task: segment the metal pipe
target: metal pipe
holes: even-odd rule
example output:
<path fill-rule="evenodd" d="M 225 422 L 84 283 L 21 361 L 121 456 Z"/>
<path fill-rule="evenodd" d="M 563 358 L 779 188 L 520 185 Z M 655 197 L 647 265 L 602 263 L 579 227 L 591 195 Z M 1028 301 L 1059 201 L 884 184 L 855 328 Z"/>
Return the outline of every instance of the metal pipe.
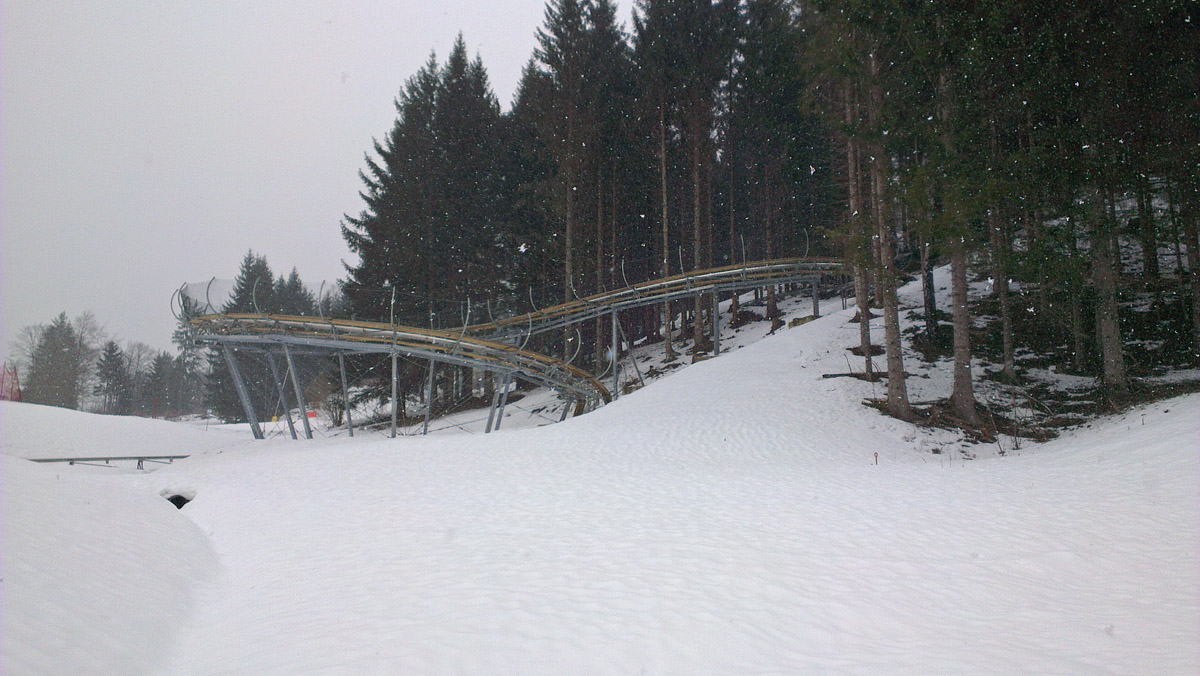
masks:
<path fill-rule="evenodd" d="M 237 391 L 247 417 L 251 426 L 253 437 L 260 440 L 265 438 L 244 382 L 233 351 L 228 344 L 222 342 L 223 351 Z"/>
<path fill-rule="evenodd" d="M 503 419 L 504 411 L 508 396 L 508 392 L 512 379 L 512 373 L 505 373 L 501 385 L 502 392 L 497 413 L 497 417 L 495 429 L 499 430 Z"/>
<path fill-rule="evenodd" d="M 433 406 L 433 390 L 435 367 L 435 361 L 430 358 L 429 375 L 426 387 L 426 408 L 424 418 L 423 435 L 428 435 L 429 423 Z"/>
<path fill-rule="evenodd" d="M 284 342 L 284 352 L 291 375 L 292 382 L 296 395 L 299 409 L 307 439 L 312 439 L 313 437 L 305 403 L 302 389 L 300 385 L 296 368 L 288 345 Z"/>
<path fill-rule="evenodd" d="M 714 291 L 712 295 L 713 300 L 712 305 L 712 329 L 713 351 L 714 356 L 720 355 L 720 321 L 719 304 L 720 298 L 718 292 Z"/>
<path fill-rule="evenodd" d="M 612 353 L 612 395 L 613 401 L 619 397 L 619 365 L 620 345 L 618 331 L 618 311 L 614 308 L 611 313 L 611 319 L 612 339 L 611 343 Z"/>
<path fill-rule="evenodd" d="M 394 348 L 391 354 L 391 401 L 392 405 L 391 412 L 390 438 L 395 438 L 397 435 L 398 413 L 398 405 L 399 401 L 398 392 L 398 355 Z"/>
<path fill-rule="evenodd" d="M 351 438 L 355 435 L 351 415 L 351 409 L 343 354 L 339 352 L 338 358 L 343 394 L 344 413 L 346 420 L 348 431 Z"/>
<path fill-rule="evenodd" d="M 273 353 L 268 350 L 267 355 L 269 367 L 272 374 L 273 381 L 275 385 L 281 400 L 290 434 L 293 440 L 299 439 L 290 413 L 290 405 L 287 400 L 286 391 L 283 381 L 280 377 Z"/>
<path fill-rule="evenodd" d="M 495 419 L 496 412 L 499 405 L 500 393 L 500 383 L 496 381 L 496 374 L 493 372 L 488 375 L 493 379 L 494 392 L 485 429 L 485 434 L 491 433 Z"/>

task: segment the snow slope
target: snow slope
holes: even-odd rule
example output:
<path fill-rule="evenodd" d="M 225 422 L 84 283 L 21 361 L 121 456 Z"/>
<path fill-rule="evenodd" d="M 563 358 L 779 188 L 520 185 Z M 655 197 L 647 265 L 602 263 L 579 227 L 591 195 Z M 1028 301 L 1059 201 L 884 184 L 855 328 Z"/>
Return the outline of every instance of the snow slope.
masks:
<path fill-rule="evenodd" d="M 89 669 L 81 656 L 27 671 L 15 656 L 54 649 L 5 625 L 4 673 L 349 674 L 1191 674 L 1200 670 L 1200 395 L 1156 404 L 998 457 L 964 461 L 962 442 L 949 432 L 913 429 L 861 405 L 872 384 L 820 374 L 845 371 L 845 348 L 858 340 L 851 308 L 676 373 L 593 413 L 558 425 L 475 436 L 246 441 L 148 473 L 96 476 L 58 467 L 84 490 L 111 491 L 112 500 L 87 511 L 90 535 L 62 554 L 55 566 L 85 573 L 140 566 L 146 576 L 104 575 L 112 587 L 138 599 L 149 582 L 169 590 L 86 626 L 62 626 L 51 616 L 36 626 L 84 643 L 113 635 L 108 624 L 139 613 L 164 616 L 154 640 L 113 639 L 116 669 Z M 20 586 L 27 600 L 60 583 L 63 576 L 38 565 L 37 553 L 81 517 L 43 473 L 32 494 L 23 487 L 35 469 L 4 459 L 4 616 L 14 603 L 9 571 L 28 568 Z M 116 451 L 135 441 L 102 425 L 90 433 L 96 447 Z M 105 533 L 100 525 L 134 520 L 132 512 L 145 513 L 146 532 Z M 4 449 L 27 407 L 5 408 Z M 158 496 L 164 491 L 196 494 L 179 513 Z M 172 516 L 173 540 L 154 524 Z"/>

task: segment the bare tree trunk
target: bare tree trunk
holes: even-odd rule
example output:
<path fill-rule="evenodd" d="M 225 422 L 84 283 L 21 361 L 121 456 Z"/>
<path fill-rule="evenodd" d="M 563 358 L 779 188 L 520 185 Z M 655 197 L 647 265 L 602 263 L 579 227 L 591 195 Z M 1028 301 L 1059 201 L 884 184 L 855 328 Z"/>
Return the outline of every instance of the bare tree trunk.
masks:
<path fill-rule="evenodd" d="M 708 126 L 700 124 L 701 115 L 694 113 L 691 134 L 692 176 L 693 188 L 692 203 L 693 211 L 693 270 L 697 271 L 702 269 L 704 248 L 703 241 L 703 225 L 704 219 L 702 199 L 703 189 L 702 151 L 703 147 L 702 128 L 706 132 Z M 707 353 L 711 348 L 709 338 L 702 319 L 705 307 L 705 298 L 701 295 L 697 295 L 694 300 L 693 335 L 693 354 L 698 354 L 703 351 Z"/>
<path fill-rule="evenodd" d="M 610 208 L 609 213 L 610 225 L 609 229 L 610 239 L 608 262 L 609 282 L 610 288 L 619 288 L 617 276 L 617 247 L 618 243 L 617 236 L 618 230 L 617 205 L 618 201 L 617 161 L 613 158 L 610 174 Z"/>
<path fill-rule="evenodd" d="M 971 320 L 968 305 L 968 296 L 966 246 L 961 237 L 951 238 L 950 248 L 951 264 L 954 360 L 953 369 L 953 389 L 950 401 L 951 408 L 959 419 L 973 426 L 978 426 L 980 422 L 975 401 L 971 368 L 970 324 Z"/>
<path fill-rule="evenodd" d="M 567 108 L 564 167 L 566 179 L 565 184 L 564 286 L 563 303 L 570 302 L 574 297 L 575 270 L 574 265 L 574 240 L 576 228 L 575 217 L 575 190 L 578 179 L 577 170 L 575 140 L 575 107 L 573 97 L 569 97 Z M 563 350 L 564 360 L 571 357 L 573 336 L 570 327 L 565 327 L 563 335 Z"/>
<path fill-rule="evenodd" d="M 1117 275 L 1115 267 L 1115 235 L 1110 214 L 1112 204 L 1108 194 L 1097 191 L 1093 198 L 1093 281 L 1097 294 L 1096 320 L 1098 337 L 1103 361 L 1103 380 L 1106 388 L 1114 395 L 1124 395 L 1129 389 L 1122 349 L 1122 342 L 1118 318 L 1117 291 Z"/>
<path fill-rule="evenodd" d="M 734 153 L 735 145 L 733 139 L 733 128 L 730 124 L 728 161 L 730 166 L 729 195 L 729 213 L 730 253 L 729 264 L 733 264 L 736 259 L 735 252 L 737 247 L 735 213 L 735 172 Z M 739 298 L 740 292 L 735 290 L 732 294 L 729 312 L 732 317 L 736 317 L 739 310 Z"/>
<path fill-rule="evenodd" d="M 887 408 L 890 415 L 903 420 L 914 420 L 915 416 L 908 399 L 905 377 L 894 271 L 894 235 L 888 216 L 884 162 L 888 161 L 882 148 L 876 145 L 872 148 L 871 171 L 872 202 L 879 253 L 878 280 L 878 292 L 882 305 L 885 329 L 885 349 L 888 369 L 888 385 Z M 868 109 L 869 122 L 872 128 L 878 128 L 882 109 L 882 92 L 878 82 L 879 64 L 875 53 L 869 55 L 870 70 L 872 78 Z"/>
<path fill-rule="evenodd" d="M 993 208 L 989 215 L 990 236 L 993 259 L 993 286 L 999 301 L 1001 316 L 1002 352 L 1002 376 L 1006 382 L 1014 382 L 1016 377 L 1012 324 L 1012 307 L 1010 290 L 1008 280 L 1007 259 L 1010 248 L 1008 233 L 997 209 Z"/>
<path fill-rule="evenodd" d="M 1136 195 L 1138 207 L 1139 225 L 1139 239 L 1143 252 L 1144 266 L 1143 271 L 1146 279 L 1157 279 L 1160 275 L 1160 268 L 1158 258 L 1158 240 L 1148 179 L 1143 173 L 1136 180 Z"/>
<path fill-rule="evenodd" d="M 971 368 L 970 326 L 971 322 L 968 304 L 967 270 L 965 233 L 965 224 L 963 224 L 964 231 L 952 234 L 948 239 L 951 262 L 952 309 L 953 321 L 953 387 L 949 405 L 957 417 L 968 425 L 979 426 L 979 418 L 974 395 Z M 938 116 L 948 129 L 951 118 L 947 80 L 944 73 L 939 77 L 938 94 Z M 955 154 L 953 139 L 948 132 L 943 132 L 941 139 L 947 153 L 951 155 Z"/>
<path fill-rule="evenodd" d="M 666 134 L 665 103 L 660 98 L 659 107 L 659 167 L 660 171 L 662 258 L 661 276 L 665 278 L 669 276 L 669 259 L 670 255 L 669 236 L 668 205 L 667 152 Z M 670 301 L 665 301 L 662 307 L 662 323 L 665 348 L 665 360 L 669 362 L 677 358 L 672 342 L 672 318 Z"/>
<path fill-rule="evenodd" d="M 764 205 L 764 222 L 766 257 L 769 261 L 774 258 L 773 240 L 774 236 L 774 216 L 775 210 L 773 189 L 774 173 L 769 167 L 772 161 L 768 159 L 768 166 L 764 166 L 764 177 L 763 181 L 765 194 Z M 772 333 L 783 326 L 777 303 L 775 284 L 767 285 L 766 297 L 766 316 L 770 319 Z"/>
<path fill-rule="evenodd" d="M 847 141 L 847 170 L 850 234 L 848 240 L 848 257 L 853 264 L 856 305 L 859 317 L 859 329 L 860 347 L 864 361 L 864 371 L 868 379 L 874 379 L 874 370 L 870 332 L 870 310 L 868 296 L 868 271 L 872 258 L 866 250 L 871 239 L 867 231 L 863 203 L 859 142 L 852 132 Z M 853 86 L 848 79 L 845 84 L 845 121 L 848 127 L 853 127 L 858 116 Z"/>
<path fill-rule="evenodd" d="M 596 293 L 602 292 L 605 287 L 604 262 L 605 235 L 604 222 L 604 199 L 603 168 L 601 162 L 597 160 L 596 177 L 596 238 L 595 261 L 595 275 Z M 595 324 L 595 360 L 597 372 L 601 371 L 609 339 L 606 337 L 605 322 L 603 317 L 597 317 Z"/>
<path fill-rule="evenodd" d="M 919 243 L 921 250 L 921 271 L 923 302 L 923 317 L 925 325 L 925 331 L 928 341 L 933 345 L 939 338 L 939 325 L 937 317 L 936 298 L 933 278 L 931 244 L 921 236 Z"/>
<path fill-rule="evenodd" d="M 1184 197 L 1181 206 L 1181 215 L 1186 231 L 1188 273 L 1191 279 L 1193 346 L 1193 362 L 1200 366 L 1200 207 L 1197 203 L 1196 193 Z M 1190 190 L 1198 190 L 1194 186 Z M 1183 187 L 1184 191 L 1190 188 Z"/>

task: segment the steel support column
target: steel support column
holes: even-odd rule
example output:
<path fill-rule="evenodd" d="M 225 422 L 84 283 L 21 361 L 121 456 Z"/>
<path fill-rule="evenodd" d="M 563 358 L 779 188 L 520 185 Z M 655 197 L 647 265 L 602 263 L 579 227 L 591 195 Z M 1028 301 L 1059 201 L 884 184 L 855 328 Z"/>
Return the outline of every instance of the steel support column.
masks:
<path fill-rule="evenodd" d="M 283 381 L 280 377 L 273 353 L 267 351 L 268 362 L 272 377 L 281 400 L 291 437 L 294 440 L 298 439 L 293 420 L 290 414 L 290 405 L 287 399 L 285 386 Z"/>
<path fill-rule="evenodd" d="M 398 413 L 398 354 L 393 347 L 391 354 L 391 393 L 392 405 L 391 414 L 390 437 L 394 439 L 397 435 Z"/>
<path fill-rule="evenodd" d="M 619 398 L 619 377 L 620 351 L 618 311 L 614 308 L 611 313 L 611 319 L 612 339 L 611 343 L 612 353 L 612 400 Z"/>
<path fill-rule="evenodd" d="M 291 377 L 298 403 L 298 406 L 305 431 L 307 440 L 313 438 L 312 432 L 307 413 L 307 409 L 304 400 L 303 391 L 300 385 L 296 368 L 288 345 L 284 342 L 284 352 L 288 367 L 291 373 Z"/>
<path fill-rule="evenodd" d="M 351 415 L 351 409 L 343 354 L 339 353 L 338 358 L 343 394 L 344 413 L 350 438 L 354 436 L 354 430 Z"/>
<path fill-rule="evenodd" d="M 227 343 L 222 343 L 223 351 L 237 391 L 247 417 L 250 423 L 254 438 L 260 440 L 265 438 L 244 382 L 233 351 Z"/>
<path fill-rule="evenodd" d="M 505 373 L 503 378 L 501 387 L 502 393 L 500 399 L 496 422 L 494 429 L 499 430 L 502 422 L 510 385 L 512 381 L 512 373 Z"/>
<path fill-rule="evenodd" d="M 488 375 L 493 379 L 493 384 L 494 392 L 485 429 L 485 434 L 491 433 L 495 419 L 496 412 L 498 407 L 501 393 L 501 383 L 504 378 L 497 378 L 498 374 L 493 372 Z"/>
<path fill-rule="evenodd" d="M 712 331 L 713 355 L 717 357 L 720 353 L 720 314 L 719 309 L 720 293 L 716 291 L 712 295 L 713 299 L 712 308 Z"/>
<path fill-rule="evenodd" d="M 812 300 L 813 312 L 813 317 L 817 319 L 820 315 L 819 301 L 820 285 L 820 280 L 819 276 L 813 276 L 811 279 L 813 296 Z"/>
<path fill-rule="evenodd" d="M 429 373 L 428 380 L 426 384 L 426 408 L 424 418 L 423 430 L 422 434 L 427 436 L 429 428 L 429 423 L 433 406 L 433 391 L 434 387 L 435 361 L 431 359 L 429 363 Z"/>

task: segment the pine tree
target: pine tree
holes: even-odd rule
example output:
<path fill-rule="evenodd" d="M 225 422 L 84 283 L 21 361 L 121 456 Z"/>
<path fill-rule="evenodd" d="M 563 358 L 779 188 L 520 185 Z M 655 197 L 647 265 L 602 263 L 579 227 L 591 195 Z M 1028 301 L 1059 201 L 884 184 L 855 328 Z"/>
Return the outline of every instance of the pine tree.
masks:
<path fill-rule="evenodd" d="M 131 405 L 130 376 L 125 355 L 115 340 L 109 340 L 104 346 L 97 367 L 97 382 L 93 392 L 101 398 L 101 412 L 124 415 L 129 413 Z"/>
<path fill-rule="evenodd" d="M 275 280 L 273 294 L 273 311 L 286 315 L 305 316 L 316 314 L 316 304 L 312 293 L 305 287 L 298 274 L 295 267 L 286 279 L 281 275 Z"/>
<path fill-rule="evenodd" d="M 551 104 L 553 112 L 545 129 L 547 144 L 558 164 L 557 180 L 559 197 L 557 203 L 562 222 L 563 302 L 568 302 L 579 296 L 582 287 L 576 253 L 580 217 L 577 193 L 581 187 L 585 146 L 584 121 L 585 42 L 584 7 L 576 0 L 551 0 L 546 7 L 543 26 L 537 32 L 538 46 L 534 56 L 546 70 L 553 95 Z M 564 335 L 564 356 L 572 351 L 573 331 L 566 329 Z"/>
<path fill-rule="evenodd" d="M 266 258 L 249 251 L 243 258 L 231 297 L 222 309 L 223 313 L 241 313 L 264 314 L 277 311 L 274 279 Z M 209 375 L 207 383 L 207 401 L 217 416 L 228 422 L 245 422 L 246 416 L 222 350 L 212 350 L 209 359 Z M 275 388 L 267 364 L 249 351 L 242 350 L 237 352 L 240 370 L 255 409 L 261 416 L 275 397 Z M 143 397 L 152 415 L 160 415 L 176 402 L 170 400 L 170 385 L 167 364 L 157 356 L 150 369 L 150 376 Z"/>

